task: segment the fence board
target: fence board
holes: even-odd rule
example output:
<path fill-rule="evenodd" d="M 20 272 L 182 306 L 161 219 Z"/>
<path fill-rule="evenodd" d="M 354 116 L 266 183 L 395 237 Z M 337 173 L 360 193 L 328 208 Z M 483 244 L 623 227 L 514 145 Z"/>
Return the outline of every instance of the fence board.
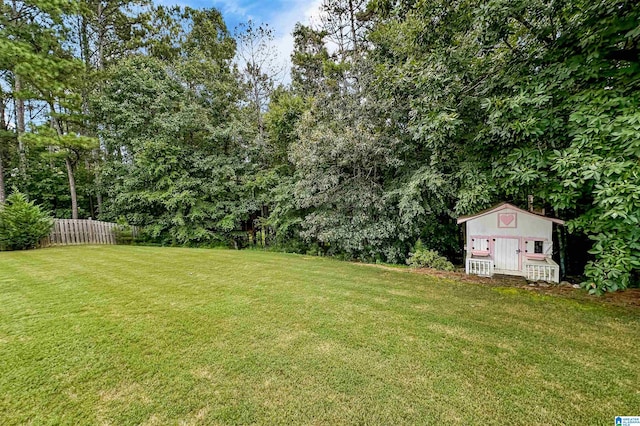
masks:
<path fill-rule="evenodd" d="M 60 229 L 60 233 L 61 239 L 60 243 L 64 245 L 67 245 L 67 230 L 66 221 L 61 221 L 60 225 L 61 225 Z"/>
<path fill-rule="evenodd" d="M 83 226 L 84 236 L 85 241 L 87 241 L 90 245 L 92 242 L 90 237 L 90 233 L 89 229 L 92 225 L 89 220 L 88 221 L 84 221 L 82 225 Z"/>
<path fill-rule="evenodd" d="M 72 243 L 75 244 L 73 245 L 78 244 L 79 240 L 78 225 L 73 219 L 70 223 Z"/>
<path fill-rule="evenodd" d="M 80 244 L 80 243 L 82 240 L 82 235 L 81 224 L 79 221 L 75 220 L 74 219 L 73 224 L 75 231 L 75 240 L 76 244 Z"/>
<path fill-rule="evenodd" d="M 86 234 L 87 234 L 86 229 L 86 222 L 84 221 L 80 222 L 77 222 L 77 224 L 79 232 L 80 241 L 90 243 L 90 241 L 88 241 Z"/>

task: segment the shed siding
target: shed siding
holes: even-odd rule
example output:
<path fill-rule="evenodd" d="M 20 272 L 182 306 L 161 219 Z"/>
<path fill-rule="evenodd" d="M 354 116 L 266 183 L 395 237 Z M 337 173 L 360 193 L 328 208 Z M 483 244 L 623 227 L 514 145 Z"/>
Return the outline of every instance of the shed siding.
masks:
<path fill-rule="evenodd" d="M 468 250 L 470 250 L 470 239 L 474 236 L 497 236 L 520 237 L 526 238 L 531 237 L 545 239 L 550 242 L 552 239 L 552 222 L 532 215 L 526 214 L 507 208 L 500 211 L 475 218 L 466 222 L 467 228 L 467 240 Z M 510 213 L 517 215 L 517 227 L 511 228 L 498 228 L 498 214 L 503 214 Z"/>

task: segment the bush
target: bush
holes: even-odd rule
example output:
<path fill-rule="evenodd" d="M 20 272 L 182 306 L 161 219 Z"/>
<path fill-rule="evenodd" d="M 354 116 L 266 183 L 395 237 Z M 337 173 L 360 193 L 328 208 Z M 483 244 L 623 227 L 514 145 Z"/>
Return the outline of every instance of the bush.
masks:
<path fill-rule="evenodd" d="M 135 242 L 135 238 L 133 234 L 133 228 L 131 227 L 123 216 L 122 216 L 117 219 L 118 228 L 116 226 L 115 232 L 116 244 L 121 245 L 130 245 Z"/>
<path fill-rule="evenodd" d="M 115 233 L 116 243 L 119 245 L 130 245 L 134 243 L 133 229 L 129 226 L 121 225 L 115 229 Z"/>
<path fill-rule="evenodd" d="M 0 249 L 5 250 L 21 250 L 35 248 L 42 238 L 46 237 L 50 233 L 53 223 L 52 218 L 38 206 L 33 203 L 28 201 L 25 195 L 19 192 L 15 192 L 7 198 L 5 204 L 0 206 Z"/>
<path fill-rule="evenodd" d="M 430 268 L 447 271 L 455 271 L 454 265 L 436 251 L 430 250 L 424 247 L 421 240 L 418 240 L 415 245 L 413 252 L 409 253 L 409 257 L 407 260 L 407 264 L 415 268 Z"/>

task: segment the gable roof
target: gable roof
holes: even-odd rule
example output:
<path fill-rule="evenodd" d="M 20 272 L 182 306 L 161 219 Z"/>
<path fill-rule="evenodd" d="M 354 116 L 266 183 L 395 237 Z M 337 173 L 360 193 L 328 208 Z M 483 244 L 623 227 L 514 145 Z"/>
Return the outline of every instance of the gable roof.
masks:
<path fill-rule="evenodd" d="M 460 216 L 457 220 L 457 224 L 461 224 L 473 219 L 490 214 L 509 208 L 517 211 L 517 212 L 533 216 L 538 218 L 547 220 L 560 225 L 564 225 L 566 223 L 562 220 L 541 215 L 527 211 L 508 203 L 504 202 L 490 208 L 477 213 L 473 215 L 464 216 Z"/>

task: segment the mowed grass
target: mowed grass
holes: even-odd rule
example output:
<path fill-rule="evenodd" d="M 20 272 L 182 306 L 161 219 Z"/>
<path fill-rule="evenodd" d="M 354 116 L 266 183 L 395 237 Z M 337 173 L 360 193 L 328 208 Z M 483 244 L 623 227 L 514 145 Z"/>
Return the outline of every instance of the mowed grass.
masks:
<path fill-rule="evenodd" d="M 493 288 L 320 258 L 259 252 L 140 247 L 86 246 L 0 254 L 0 424 L 355 424 L 613 424 L 615 415 L 640 415 L 640 317 L 637 310 L 606 307 L 601 304 L 540 296 L 522 290 Z"/>

